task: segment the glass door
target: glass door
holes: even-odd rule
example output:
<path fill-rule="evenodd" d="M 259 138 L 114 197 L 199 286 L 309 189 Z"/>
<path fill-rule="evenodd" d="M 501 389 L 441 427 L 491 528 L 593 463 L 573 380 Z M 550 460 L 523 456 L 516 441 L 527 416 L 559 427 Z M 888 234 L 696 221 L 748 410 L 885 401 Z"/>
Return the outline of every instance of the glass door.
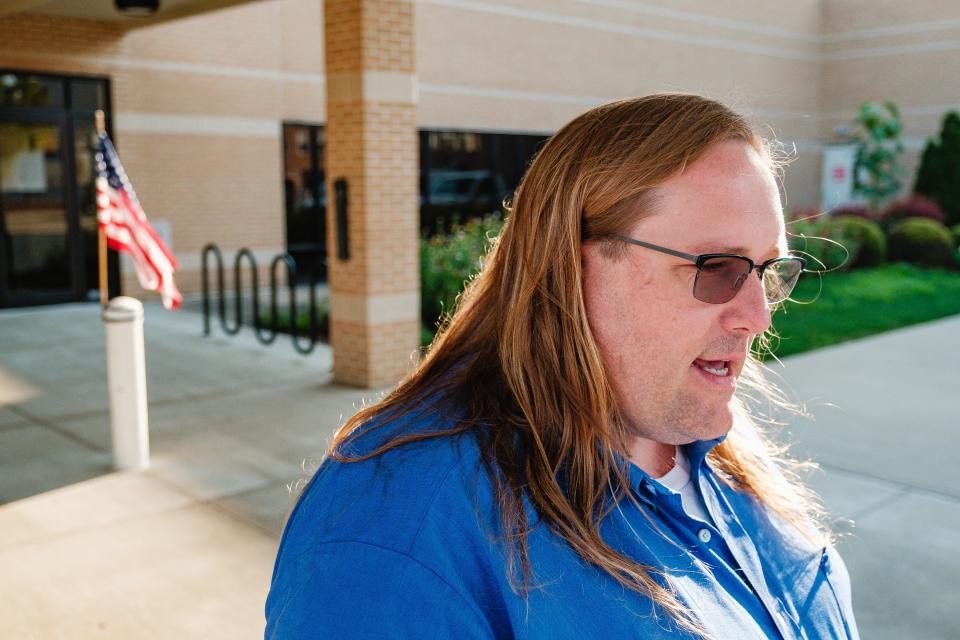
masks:
<path fill-rule="evenodd" d="M 0 308 L 74 301 L 96 300 L 99 296 L 94 153 L 94 115 L 97 110 L 105 111 L 109 130 L 110 118 L 108 81 L 103 78 L 68 76 L 0 69 Z M 119 269 L 116 252 L 108 251 L 110 295 L 119 294 Z"/>
<path fill-rule="evenodd" d="M 98 239 L 96 199 L 96 173 L 95 156 L 97 149 L 96 129 L 93 118 L 76 118 L 73 122 L 74 146 L 74 160 L 76 204 L 78 224 L 79 270 L 82 276 L 79 281 L 79 297 L 83 300 L 97 300 L 99 296 Z M 109 254 L 109 265 L 108 272 L 112 279 L 119 274 L 115 252 L 111 250 Z M 109 285 L 110 292 L 116 292 L 118 288 L 115 282 Z"/>
<path fill-rule="evenodd" d="M 61 124 L 46 122 L 0 122 L 0 237 L 3 241 L 0 251 L 0 304 L 5 306 L 37 304 L 73 300 L 73 257 L 68 202 L 68 176 L 64 129 Z"/>

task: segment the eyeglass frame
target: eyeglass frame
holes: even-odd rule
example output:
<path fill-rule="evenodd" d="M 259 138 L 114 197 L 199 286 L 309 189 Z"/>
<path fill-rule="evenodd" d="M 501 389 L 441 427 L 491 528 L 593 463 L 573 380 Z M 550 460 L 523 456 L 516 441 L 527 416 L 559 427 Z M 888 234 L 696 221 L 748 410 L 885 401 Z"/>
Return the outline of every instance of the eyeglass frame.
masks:
<path fill-rule="evenodd" d="M 632 238 L 621 234 L 615 234 L 613 238 L 632 244 L 686 260 L 696 264 L 698 279 L 703 265 L 710 258 L 735 258 L 744 260 L 751 266 L 744 274 L 747 278 L 756 269 L 759 279 L 763 283 L 763 273 L 773 263 L 789 260 L 799 261 L 801 268 L 797 276 L 803 273 L 806 268 L 806 260 L 800 256 L 788 255 L 770 259 L 758 264 L 749 257 L 731 253 L 721 253 L 691 254 L 668 248 Z M 699 300 L 708 304 L 724 304 L 734 299 L 741 288 L 734 288 L 734 293 L 729 299 L 723 302 L 715 303 L 704 301 L 694 295 L 695 299 Z M 774 301 L 767 304 L 777 304 L 783 300 Z M 696 288 L 696 281 L 694 281 L 694 291 Z"/>

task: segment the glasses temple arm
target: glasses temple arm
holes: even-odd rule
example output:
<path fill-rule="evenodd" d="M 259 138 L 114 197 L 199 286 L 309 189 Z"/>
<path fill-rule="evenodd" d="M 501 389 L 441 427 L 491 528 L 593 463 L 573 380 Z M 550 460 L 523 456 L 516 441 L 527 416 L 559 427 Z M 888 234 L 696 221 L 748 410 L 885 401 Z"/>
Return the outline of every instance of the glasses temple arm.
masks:
<path fill-rule="evenodd" d="M 616 238 L 625 242 L 677 257 L 696 263 L 698 262 L 699 256 L 678 251 L 638 240 L 619 234 L 614 236 Z"/>

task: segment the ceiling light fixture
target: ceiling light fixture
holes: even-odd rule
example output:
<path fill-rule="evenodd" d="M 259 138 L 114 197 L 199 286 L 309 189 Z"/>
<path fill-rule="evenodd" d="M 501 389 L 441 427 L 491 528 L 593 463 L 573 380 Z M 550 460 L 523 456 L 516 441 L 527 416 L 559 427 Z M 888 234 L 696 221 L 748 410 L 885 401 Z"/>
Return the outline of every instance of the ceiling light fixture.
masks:
<path fill-rule="evenodd" d="M 149 16 L 154 14 L 159 10 L 160 0 L 114 0 L 115 7 L 120 13 L 130 16 Z"/>

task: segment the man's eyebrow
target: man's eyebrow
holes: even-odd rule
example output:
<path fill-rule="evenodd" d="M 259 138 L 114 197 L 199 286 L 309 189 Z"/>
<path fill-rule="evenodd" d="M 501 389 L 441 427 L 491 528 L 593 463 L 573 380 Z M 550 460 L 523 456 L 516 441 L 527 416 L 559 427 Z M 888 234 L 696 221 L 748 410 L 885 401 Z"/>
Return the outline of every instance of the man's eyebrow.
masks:
<path fill-rule="evenodd" d="M 719 253 L 724 253 L 748 256 L 749 249 L 741 246 L 728 246 L 715 243 L 706 243 L 695 246 L 690 252 L 694 254 Z M 779 253 L 780 249 L 779 245 L 773 245 L 766 251 L 762 255 L 776 252 Z"/>

